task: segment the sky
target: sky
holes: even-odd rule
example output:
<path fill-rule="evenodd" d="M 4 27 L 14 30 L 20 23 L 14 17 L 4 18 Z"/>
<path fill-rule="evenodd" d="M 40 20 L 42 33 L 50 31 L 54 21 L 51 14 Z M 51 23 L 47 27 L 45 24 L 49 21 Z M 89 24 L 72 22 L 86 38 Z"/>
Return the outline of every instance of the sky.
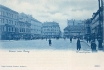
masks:
<path fill-rule="evenodd" d="M 47 21 L 50 22 L 54 21 L 58 23 L 59 23 L 61 30 L 63 30 L 67 25 L 67 19 L 72 20 L 70 19 L 80 20 L 84 20 L 92 17 L 92 14 L 98 10 L 98 0 L 0 0 L 0 4 L 5 6 L 20 13 L 24 12 L 25 14 L 32 15 L 34 18 L 43 23 Z"/>

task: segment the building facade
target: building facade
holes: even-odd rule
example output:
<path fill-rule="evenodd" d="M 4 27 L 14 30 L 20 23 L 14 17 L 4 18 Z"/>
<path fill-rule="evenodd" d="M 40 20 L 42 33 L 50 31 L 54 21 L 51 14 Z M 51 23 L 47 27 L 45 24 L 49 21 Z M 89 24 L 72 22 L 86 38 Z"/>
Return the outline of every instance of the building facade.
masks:
<path fill-rule="evenodd" d="M 103 14 L 102 12 L 103 18 L 103 47 L 104 45 L 104 0 L 103 1 Z"/>
<path fill-rule="evenodd" d="M 12 10 L 9 8 L 2 5 L 0 5 L 0 39 L 7 40 L 13 40 L 26 39 L 24 40 L 28 39 L 41 38 L 42 34 L 41 27 L 42 29 L 42 23 L 34 18 L 33 19 L 32 15 L 28 15 L 24 13 L 19 13 L 13 10 Z"/>
<path fill-rule="evenodd" d="M 75 20 L 71 23 L 68 23 L 68 26 L 64 28 L 64 37 L 69 38 L 71 35 L 71 37 L 74 36 L 72 37 L 79 36 L 83 36 L 85 33 L 85 27 L 83 22 L 81 21 L 77 23 L 78 22 L 74 22 Z M 78 21 L 78 20 L 77 19 L 77 21 Z"/>
<path fill-rule="evenodd" d="M 17 31 L 18 35 L 17 37 L 20 39 L 30 39 L 31 37 L 31 15 L 28 15 L 23 13 L 19 13 L 19 19 L 17 27 L 16 25 L 18 32 Z"/>
<path fill-rule="evenodd" d="M 69 38 L 70 36 L 70 31 L 69 26 L 68 26 L 64 28 L 64 32 L 63 37 L 65 38 Z"/>
<path fill-rule="evenodd" d="M 34 39 L 38 39 L 42 37 L 42 30 L 41 32 L 42 28 L 41 30 L 42 26 L 42 23 L 39 21 L 33 18 L 31 18 L 31 38 Z"/>
<path fill-rule="evenodd" d="M 92 17 L 90 27 L 91 25 L 91 35 L 93 35 L 93 33 L 96 39 L 98 35 L 99 22 L 99 10 L 95 13 L 94 13 Z"/>
<path fill-rule="evenodd" d="M 10 39 L 14 39 L 15 37 L 16 32 L 17 33 L 16 27 L 18 24 L 18 12 L 15 11 L 8 8 L 4 6 L 0 5 L 0 39 L 6 39 L 4 40 Z"/>
<path fill-rule="evenodd" d="M 82 20 L 78 20 L 72 19 L 71 20 L 67 20 L 67 26 L 73 25 L 77 25 L 82 23 Z"/>
<path fill-rule="evenodd" d="M 85 25 L 85 37 L 89 37 L 91 33 L 91 24 L 90 26 L 91 20 L 93 18 L 89 18 L 91 19 L 88 19 L 84 21 Z"/>
<path fill-rule="evenodd" d="M 61 33 L 59 25 L 57 22 L 44 22 L 42 25 L 42 37 L 45 38 L 59 38 Z"/>

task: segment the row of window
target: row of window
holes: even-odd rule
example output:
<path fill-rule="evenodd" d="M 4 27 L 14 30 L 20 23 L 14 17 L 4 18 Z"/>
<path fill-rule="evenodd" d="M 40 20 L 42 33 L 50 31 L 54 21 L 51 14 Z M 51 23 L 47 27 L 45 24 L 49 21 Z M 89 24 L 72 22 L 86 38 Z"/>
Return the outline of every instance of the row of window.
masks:
<path fill-rule="evenodd" d="M 8 27 L 7 31 L 8 29 L 8 32 L 15 32 L 17 30 L 13 27 Z"/>
<path fill-rule="evenodd" d="M 22 27 L 27 26 L 27 27 L 29 26 L 24 23 L 20 23 L 20 25 L 18 21 L 14 21 L 9 19 L 0 18 L 0 22 L 1 24 L 5 24 L 6 22 L 6 24 L 17 25 L 24 26 Z"/>
<path fill-rule="evenodd" d="M 18 31 L 21 32 L 30 32 L 30 30 L 28 29 L 22 28 Z"/>
<path fill-rule="evenodd" d="M 8 19 L 0 18 L 0 23 L 12 24 L 15 24 L 16 26 L 17 22 L 17 21 L 10 20 Z"/>
<path fill-rule="evenodd" d="M 60 33 L 53 33 L 49 32 L 51 33 L 42 33 L 45 35 L 55 35 Z"/>
<path fill-rule="evenodd" d="M 42 30 L 36 29 L 31 29 L 31 31 L 40 31 Z"/>
<path fill-rule="evenodd" d="M 0 31 L 6 31 L 6 27 L 2 26 L 0 26 Z"/>
<path fill-rule="evenodd" d="M 16 31 L 15 27 L 8 27 L 7 31 L 8 30 L 10 32 L 15 32 Z M 20 27 L 19 32 L 29 32 L 29 29 L 25 28 L 21 28 Z M 2 31 L 6 31 L 6 27 L 5 26 L 1 26 L 3 27 L 0 27 L 1 32 Z M 37 32 L 35 31 L 40 32 L 42 31 L 40 30 L 34 30 L 32 28 L 31 31 Z M 51 32 L 51 34 L 54 33 L 54 34 L 58 33 L 60 31 L 56 32 L 57 33 L 54 32 Z M 48 34 L 48 33 L 47 32 L 47 34 Z"/>
<path fill-rule="evenodd" d="M 13 27 L 7 27 L 7 31 L 10 32 L 16 32 L 17 29 Z M 19 32 L 30 32 L 30 30 L 29 29 L 21 28 L 20 27 Z M 0 31 L 6 31 L 6 27 L 5 26 L 1 26 L 0 29 Z"/>
<path fill-rule="evenodd" d="M 9 32 L 15 32 L 16 31 L 14 27 L 8 27 L 7 30 Z M 6 31 L 6 27 L 5 26 L 1 26 L 0 29 L 0 31 Z"/>
<path fill-rule="evenodd" d="M 8 13 L 8 10 L 7 12 L 1 11 L 0 10 L 0 15 L 3 16 L 16 19 L 18 18 L 18 15 L 12 13 Z"/>
<path fill-rule="evenodd" d="M 43 26 L 43 28 L 59 28 L 59 26 Z"/>
<path fill-rule="evenodd" d="M 59 29 L 43 29 L 43 31 L 59 31 Z"/>

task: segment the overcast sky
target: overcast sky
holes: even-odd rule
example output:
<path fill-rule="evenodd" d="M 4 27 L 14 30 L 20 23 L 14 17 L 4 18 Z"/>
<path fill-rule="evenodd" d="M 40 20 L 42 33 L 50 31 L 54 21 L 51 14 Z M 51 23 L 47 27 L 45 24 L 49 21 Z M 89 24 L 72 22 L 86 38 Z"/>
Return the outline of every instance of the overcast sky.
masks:
<path fill-rule="evenodd" d="M 67 19 L 72 19 L 83 20 L 89 18 L 91 18 L 93 13 L 97 11 L 98 9 L 98 0 L 0 0 L 0 4 L 1 4 L 10 8 L 11 9 L 16 11 L 20 13 L 23 12 L 27 14 L 30 14 L 31 15 L 36 19 L 42 22 L 49 21 L 53 21 L 58 22 L 61 28 L 62 31 L 67 25 Z"/>

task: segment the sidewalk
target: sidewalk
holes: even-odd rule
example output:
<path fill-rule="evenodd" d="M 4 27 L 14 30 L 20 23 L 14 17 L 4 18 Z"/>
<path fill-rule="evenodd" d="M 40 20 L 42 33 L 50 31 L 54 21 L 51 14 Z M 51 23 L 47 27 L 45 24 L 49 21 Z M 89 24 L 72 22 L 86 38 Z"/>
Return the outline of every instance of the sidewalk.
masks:
<path fill-rule="evenodd" d="M 87 43 L 85 40 L 81 40 L 81 51 L 87 52 L 91 52 L 91 50 L 90 43 Z"/>
<path fill-rule="evenodd" d="M 81 40 L 84 42 L 90 47 L 91 47 L 91 43 L 88 42 L 88 44 L 86 40 Z M 96 49 L 98 52 L 98 42 L 99 41 L 95 40 L 96 45 L 97 45 Z M 103 52 L 104 50 L 104 44 L 102 44 L 103 46 Z"/>
<path fill-rule="evenodd" d="M 91 43 L 88 42 L 87 44 L 87 41 L 83 39 L 84 40 L 80 40 L 85 43 L 90 47 L 91 47 Z"/>

